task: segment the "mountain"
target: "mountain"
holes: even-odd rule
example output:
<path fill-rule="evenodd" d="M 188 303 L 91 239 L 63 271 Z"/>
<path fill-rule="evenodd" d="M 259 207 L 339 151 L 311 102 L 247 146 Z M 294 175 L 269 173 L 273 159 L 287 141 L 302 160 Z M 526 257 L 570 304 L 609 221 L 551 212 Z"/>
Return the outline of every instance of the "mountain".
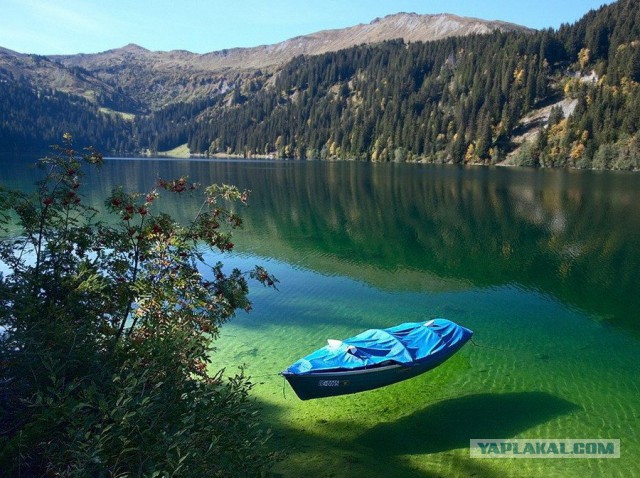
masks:
<path fill-rule="evenodd" d="M 109 85 L 121 87 L 133 97 L 142 100 L 151 111 L 172 102 L 189 101 L 196 97 L 216 95 L 228 91 L 228 77 L 246 77 L 257 70 L 274 71 L 295 57 L 301 55 L 312 56 L 348 48 L 362 44 L 372 44 L 394 39 L 402 39 L 406 42 L 432 41 L 453 36 L 476 34 L 486 34 L 496 31 L 532 32 L 528 28 L 504 22 L 460 17 L 448 14 L 432 15 L 420 15 L 413 13 L 400 13 L 348 28 L 323 31 L 290 39 L 280 43 L 249 48 L 237 48 L 201 54 L 180 50 L 166 52 L 160 51 L 150 51 L 134 44 L 100 53 L 59 56 L 51 56 L 49 59 L 66 67 L 80 69 Z"/>
<path fill-rule="evenodd" d="M 58 140 L 62 128 L 73 132 L 79 142 L 99 146 L 109 152 L 130 153 L 144 149 L 171 148 L 188 141 L 187 125 L 198 121 L 204 111 L 216 106 L 231 104 L 272 84 L 274 77 L 287 62 L 300 55 L 312 56 L 367 43 L 371 44 L 401 37 L 405 41 L 433 41 L 452 35 L 487 33 L 494 30 L 526 32 L 531 30 L 512 24 L 459 17 L 452 15 L 422 15 L 401 13 L 374 20 L 370 24 L 335 30 L 323 31 L 274 44 L 247 48 L 238 48 L 202 54 L 185 51 L 150 51 L 135 44 L 95 54 L 45 56 L 24 54 L 0 47 L 0 125 L 0 150 L 41 149 Z M 165 122 L 165 128 L 154 126 L 154 122 Z M 75 123 L 80 117 L 87 128 Z"/>
<path fill-rule="evenodd" d="M 239 94 L 227 108 L 207 110 L 188 130 L 190 151 L 218 154 L 264 155 L 289 158 L 356 159 L 375 161 L 421 161 L 443 163 L 515 164 L 531 166 L 612 169 L 640 169 L 640 2 L 624 0 L 588 13 L 575 24 L 524 35 L 517 32 L 451 37 L 436 41 L 406 44 L 400 41 L 354 47 L 318 56 L 295 58 L 281 69 L 270 86 L 253 93 Z"/>
<path fill-rule="evenodd" d="M 640 4 L 635 0 L 622 0 L 589 12 L 577 23 L 537 32 L 509 24 L 445 15 L 397 14 L 352 27 L 298 37 L 278 44 L 200 54 L 183 51 L 153 52 L 133 44 L 96 54 L 43 57 L 0 50 L 0 145 L 2 149 L 40 148 L 70 131 L 81 144 L 92 144 L 109 153 L 163 152 L 187 144 L 191 153 L 298 158 L 355 159 L 378 161 L 414 161 L 491 164 L 504 162 L 531 166 L 633 169 L 640 167 Z"/>
<path fill-rule="evenodd" d="M 490 21 L 447 14 L 423 15 L 412 13 L 399 13 L 374 20 L 370 23 L 342 29 L 327 30 L 293 38 L 276 44 L 245 48 L 234 48 L 203 54 L 197 54 L 181 50 L 165 52 L 152 52 L 134 44 L 97 54 L 85 54 L 49 57 L 63 65 L 81 67 L 91 71 L 101 71 L 107 68 L 130 63 L 138 65 L 145 63 L 154 63 L 154 70 L 180 69 L 190 73 L 198 71 L 216 72 L 252 70 L 282 65 L 298 55 L 316 55 L 352 47 L 357 45 L 379 43 L 387 40 L 402 39 L 406 42 L 432 41 L 454 36 L 461 36 L 473 34 L 486 34 L 497 31 L 533 32 L 528 28 L 510 23 L 498 21 Z"/>
<path fill-rule="evenodd" d="M 27 84 L 36 90 L 48 90 L 80 96 L 102 106 L 113 106 L 117 108 L 130 108 L 131 99 L 125 97 L 122 93 L 117 91 L 118 87 L 104 82 L 90 72 L 78 67 L 69 67 L 45 56 L 23 54 L 0 47 L 0 82 L 9 83 Z M 100 93 L 100 97 L 95 96 Z"/>

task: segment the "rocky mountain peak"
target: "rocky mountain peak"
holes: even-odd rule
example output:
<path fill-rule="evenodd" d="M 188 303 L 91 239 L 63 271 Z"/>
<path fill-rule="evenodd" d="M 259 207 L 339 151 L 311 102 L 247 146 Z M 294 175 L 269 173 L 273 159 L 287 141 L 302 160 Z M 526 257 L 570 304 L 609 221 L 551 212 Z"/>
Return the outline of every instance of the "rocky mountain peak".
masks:
<path fill-rule="evenodd" d="M 245 48 L 236 48 L 199 54 L 182 50 L 164 51 L 152 51 L 133 43 L 99 53 L 50 56 L 39 60 L 8 50 L 0 50 L 0 75 L 4 63 L 7 75 L 30 77 L 36 87 L 52 87 L 88 98 L 95 98 L 96 92 L 113 96 L 112 91 L 121 90 L 130 98 L 135 98 L 153 110 L 172 102 L 217 94 L 219 85 L 224 83 L 227 75 L 247 74 L 257 70 L 275 70 L 298 55 L 312 56 L 340 50 L 363 44 L 374 44 L 389 40 L 401 39 L 407 42 L 428 42 L 448 37 L 491 32 L 497 29 L 504 31 L 531 31 L 524 27 L 508 23 L 460 17 L 449 14 L 425 15 L 413 13 L 399 13 L 375 19 L 371 22 L 341 29 L 327 30 L 296 37 L 276 44 Z"/>

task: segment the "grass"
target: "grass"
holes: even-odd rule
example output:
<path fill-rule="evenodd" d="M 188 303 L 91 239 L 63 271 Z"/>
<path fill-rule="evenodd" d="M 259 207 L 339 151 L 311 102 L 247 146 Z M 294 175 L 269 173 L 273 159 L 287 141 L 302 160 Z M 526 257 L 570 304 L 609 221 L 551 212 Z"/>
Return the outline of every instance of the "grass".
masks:
<path fill-rule="evenodd" d="M 180 158 L 189 158 L 191 153 L 189 149 L 186 143 L 173 149 L 167 151 L 157 152 L 157 156 L 161 157 Z"/>
<path fill-rule="evenodd" d="M 135 119 L 135 115 L 131 113 L 122 112 L 113 110 L 109 108 L 101 107 L 99 109 L 100 113 L 117 116 L 125 120 L 130 120 L 128 121 Z"/>

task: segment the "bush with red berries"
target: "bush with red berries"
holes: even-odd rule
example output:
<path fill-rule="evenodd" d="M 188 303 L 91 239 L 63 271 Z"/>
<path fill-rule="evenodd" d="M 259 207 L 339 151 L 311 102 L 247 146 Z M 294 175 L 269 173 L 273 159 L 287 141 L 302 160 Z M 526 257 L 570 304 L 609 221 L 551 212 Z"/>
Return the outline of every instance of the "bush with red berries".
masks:
<path fill-rule="evenodd" d="M 64 144 L 39 163 L 45 174 L 32 194 L 0 189 L 0 258 L 4 272 L 0 277 L 0 469 L 8 476 L 184 476 L 261 476 L 276 458 L 264 446 L 269 433 L 262 429 L 254 402 L 248 397 L 253 383 L 244 374 L 226 376 L 211 365 L 211 345 L 222 325 L 240 309 L 249 310 L 248 281 L 253 280 L 274 288 L 277 281 L 262 266 L 250 271 L 227 270 L 219 260 L 209 265 L 210 259 L 233 249 L 232 234 L 242 220 L 228 209 L 230 201 L 246 202 L 247 193 L 229 185 L 202 187 L 183 178 L 160 181 L 153 191 L 133 194 L 117 187 L 105 201 L 105 212 L 87 206 L 82 195 L 83 168 L 100 165 L 103 157 L 93 149 L 80 153 L 73 149 L 70 136 L 65 135 Z M 185 226 L 155 208 L 159 194 L 201 194 L 202 205 L 191 222 Z"/>

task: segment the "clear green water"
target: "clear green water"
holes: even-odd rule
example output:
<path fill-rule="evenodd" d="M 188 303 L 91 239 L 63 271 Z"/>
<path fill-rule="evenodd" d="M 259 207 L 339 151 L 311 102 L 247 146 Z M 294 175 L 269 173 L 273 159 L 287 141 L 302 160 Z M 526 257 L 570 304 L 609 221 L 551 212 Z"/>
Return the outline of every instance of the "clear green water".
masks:
<path fill-rule="evenodd" d="M 242 363 L 255 382 L 254 395 L 263 407 L 265 419 L 274 432 L 273 448 L 286 448 L 288 456 L 273 470 L 282 477 L 429 477 L 433 476 L 522 477 L 619 477 L 640 476 L 640 176 L 634 174 L 519 170 L 340 163 L 112 160 L 99 175 L 90 177 L 90 200 L 97 202 L 115 183 L 141 190 L 152 186 L 158 176 L 166 178 L 184 175 L 202 183 L 225 182 L 253 190 L 249 208 L 241 209 L 246 228 L 237 235 L 236 253 L 222 258 L 227 264 L 247 268 L 259 262 L 280 279 L 278 292 L 255 285 L 251 294 L 255 309 L 226 325 L 213 358 L 215 367 L 233 370 Z M 322 346 L 327 338 L 344 338 L 370 327 L 383 327 L 437 316 L 446 317 L 474 330 L 477 346 L 469 344 L 440 368 L 411 380 L 362 394 L 301 402 L 277 374 L 298 358 Z M 620 438 L 621 459 L 470 459 L 470 438 Z M 9 163 L 0 167 L 0 184 L 28 184 L 33 173 Z M 164 206 L 176 215 L 188 217 L 193 205 L 168 204 Z"/>

